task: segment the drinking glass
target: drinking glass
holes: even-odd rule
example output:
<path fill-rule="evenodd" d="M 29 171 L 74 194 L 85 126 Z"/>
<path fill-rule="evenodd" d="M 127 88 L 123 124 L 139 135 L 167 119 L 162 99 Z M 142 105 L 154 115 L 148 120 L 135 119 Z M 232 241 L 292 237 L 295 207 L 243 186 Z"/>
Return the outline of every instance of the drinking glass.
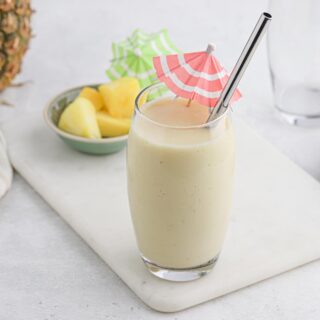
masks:
<path fill-rule="evenodd" d="M 320 13 L 320 1 L 316 0 L 270 0 L 270 12 L 273 16 L 273 21 L 268 32 L 268 55 L 276 108 L 280 113 L 289 123 L 297 125 L 320 125 Z"/>
<path fill-rule="evenodd" d="M 144 112 L 151 102 L 145 102 L 146 96 L 151 97 L 162 91 L 164 84 L 158 83 L 143 90 L 136 99 L 135 112 L 128 140 L 127 162 L 128 193 L 132 220 L 139 249 L 143 260 L 148 270 L 153 274 L 163 279 L 175 281 L 186 281 L 196 279 L 208 273 L 213 267 L 218 258 L 227 229 L 232 193 L 234 165 L 234 136 L 230 116 L 226 113 L 216 120 L 200 125 L 174 126 L 162 123 L 156 119 L 148 117 Z M 161 104 L 175 103 L 176 97 L 168 91 L 165 97 L 156 98 L 157 108 L 161 108 Z"/>

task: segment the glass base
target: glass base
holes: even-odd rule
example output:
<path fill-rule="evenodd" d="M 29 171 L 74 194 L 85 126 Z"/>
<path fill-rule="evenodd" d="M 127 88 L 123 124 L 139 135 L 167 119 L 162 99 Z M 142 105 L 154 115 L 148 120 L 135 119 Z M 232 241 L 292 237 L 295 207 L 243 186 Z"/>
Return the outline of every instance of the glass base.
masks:
<path fill-rule="evenodd" d="M 141 257 L 146 266 L 149 271 L 154 275 L 159 278 L 170 281 L 181 282 L 190 281 L 198 279 L 204 276 L 210 272 L 213 268 L 217 261 L 219 256 L 219 254 L 212 259 L 206 263 L 192 268 L 182 268 L 184 269 L 172 268 L 162 267 L 156 264 L 151 262 L 147 258 Z"/>
<path fill-rule="evenodd" d="M 290 124 L 302 127 L 319 127 L 320 125 L 320 115 L 305 115 L 289 113 L 283 110 L 278 107 L 276 107 L 276 108 L 280 115 L 282 119 L 283 119 Z"/>
<path fill-rule="evenodd" d="M 293 125 L 312 127 L 313 126 L 320 126 L 320 90 L 300 85 L 301 86 L 293 86 L 286 89 L 282 91 L 282 93 L 278 95 L 276 109 L 280 113 L 281 117 L 289 123 Z"/>

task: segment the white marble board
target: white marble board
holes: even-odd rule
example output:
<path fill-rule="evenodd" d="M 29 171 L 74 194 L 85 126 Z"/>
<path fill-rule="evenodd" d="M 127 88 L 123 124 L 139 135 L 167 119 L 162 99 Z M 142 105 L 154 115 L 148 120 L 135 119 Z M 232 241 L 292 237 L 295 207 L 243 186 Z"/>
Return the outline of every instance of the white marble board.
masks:
<path fill-rule="evenodd" d="M 200 280 L 188 283 L 171 283 L 157 279 L 148 273 L 139 258 L 131 224 L 126 193 L 125 160 L 125 152 L 103 157 L 97 157 L 81 154 L 68 148 L 61 140 L 48 130 L 39 115 L 29 115 L 8 123 L 4 127 L 12 162 L 16 169 L 37 191 L 147 305 L 154 309 L 165 312 L 172 312 L 184 309 L 250 285 L 314 260 L 320 258 L 320 184 L 256 134 L 238 119 L 234 120 L 237 137 L 237 166 L 234 203 L 231 222 L 224 248 L 219 261 L 212 273 Z"/>

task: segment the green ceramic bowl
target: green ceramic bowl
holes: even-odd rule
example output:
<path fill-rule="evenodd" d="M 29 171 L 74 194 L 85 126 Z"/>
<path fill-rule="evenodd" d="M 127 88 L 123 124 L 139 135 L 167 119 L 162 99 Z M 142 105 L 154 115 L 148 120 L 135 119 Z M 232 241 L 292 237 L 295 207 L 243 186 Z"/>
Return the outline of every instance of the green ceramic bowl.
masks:
<path fill-rule="evenodd" d="M 97 155 L 103 155 L 112 153 L 117 152 L 124 148 L 127 142 L 127 135 L 112 138 L 92 139 L 85 138 L 73 135 L 63 131 L 58 128 L 58 122 L 61 114 L 66 107 L 78 96 L 80 92 L 83 88 L 88 86 L 94 88 L 98 88 L 99 84 L 94 85 L 89 85 L 76 87 L 68 90 L 58 95 L 50 101 L 44 110 L 44 117 L 47 124 L 67 145 L 81 152 Z"/>

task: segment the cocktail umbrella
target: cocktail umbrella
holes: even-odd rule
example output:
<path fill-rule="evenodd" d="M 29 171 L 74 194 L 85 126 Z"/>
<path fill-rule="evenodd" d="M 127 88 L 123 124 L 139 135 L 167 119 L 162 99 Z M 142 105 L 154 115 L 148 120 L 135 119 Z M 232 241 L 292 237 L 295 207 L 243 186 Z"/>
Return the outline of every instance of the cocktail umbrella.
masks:
<path fill-rule="evenodd" d="M 228 74 L 213 54 L 215 48 L 213 44 L 209 44 L 206 51 L 190 53 L 165 55 L 157 56 L 153 58 L 153 63 L 159 80 L 165 83 L 168 88 L 178 96 L 191 100 L 195 100 L 201 104 L 210 107 L 214 107 L 218 100 L 224 87 L 228 80 Z M 233 95 L 231 102 L 238 100 L 241 96 L 240 90 L 236 90 Z"/>
<path fill-rule="evenodd" d="M 112 44 L 113 59 L 110 67 L 106 72 L 107 76 L 112 80 L 127 76 L 132 77 L 136 77 L 139 81 L 142 88 L 152 84 L 156 79 L 156 74 L 153 67 L 152 58 L 157 55 L 165 55 L 179 52 L 179 51 L 169 38 L 167 30 L 161 30 L 160 32 L 148 34 L 138 29 L 132 33 L 132 35 L 122 42 Z"/>

